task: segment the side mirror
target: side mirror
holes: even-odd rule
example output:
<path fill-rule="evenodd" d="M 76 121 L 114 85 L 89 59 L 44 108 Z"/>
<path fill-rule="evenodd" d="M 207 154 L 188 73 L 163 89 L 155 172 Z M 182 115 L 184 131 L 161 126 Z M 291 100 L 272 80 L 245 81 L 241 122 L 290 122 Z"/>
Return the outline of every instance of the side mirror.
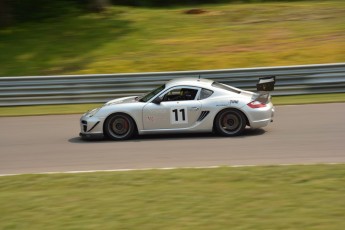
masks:
<path fill-rule="evenodd" d="M 162 102 L 162 98 L 161 98 L 158 96 L 151 102 L 158 105 Z"/>

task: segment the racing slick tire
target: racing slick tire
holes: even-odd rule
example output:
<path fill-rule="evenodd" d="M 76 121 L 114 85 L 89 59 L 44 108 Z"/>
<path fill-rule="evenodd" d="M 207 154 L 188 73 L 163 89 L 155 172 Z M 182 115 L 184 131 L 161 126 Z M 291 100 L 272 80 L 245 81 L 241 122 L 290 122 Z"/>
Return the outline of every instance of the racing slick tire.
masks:
<path fill-rule="evenodd" d="M 106 136 L 107 137 L 113 140 L 126 140 L 132 138 L 135 133 L 136 128 L 135 123 L 131 117 L 125 114 L 121 113 L 117 113 L 109 116 L 106 120 L 104 124 L 104 132 Z"/>
<path fill-rule="evenodd" d="M 218 134 L 224 136 L 237 136 L 243 133 L 244 130 L 246 126 L 246 120 L 245 115 L 241 112 L 237 110 L 231 109 L 226 109 L 218 113 L 215 119 L 215 129 Z"/>

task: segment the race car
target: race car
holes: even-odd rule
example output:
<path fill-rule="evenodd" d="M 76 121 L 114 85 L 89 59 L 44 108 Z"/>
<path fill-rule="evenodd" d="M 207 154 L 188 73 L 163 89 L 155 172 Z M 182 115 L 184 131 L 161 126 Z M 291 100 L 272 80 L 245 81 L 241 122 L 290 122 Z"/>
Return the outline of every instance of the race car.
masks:
<path fill-rule="evenodd" d="M 98 136 L 109 138 L 113 140 L 123 140 L 132 138 L 134 135 L 172 133 L 214 132 L 223 136 L 234 136 L 241 135 L 247 126 L 251 128 L 259 128 L 264 127 L 273 121 L 274 109 L 269 92 L 274 89 L 275 77 L 259 78 L 256 93 L 243 90 L 211 80 L 196 78 L 181 78 L 172 80 L 160 86 L 143 96 L 133 96 L 115 99 L 105 103 L 102 107 L 94 109 L 85 113 L 80 120 L 81 131 L 79 135 L 83 138 L 90 138 Z"/>

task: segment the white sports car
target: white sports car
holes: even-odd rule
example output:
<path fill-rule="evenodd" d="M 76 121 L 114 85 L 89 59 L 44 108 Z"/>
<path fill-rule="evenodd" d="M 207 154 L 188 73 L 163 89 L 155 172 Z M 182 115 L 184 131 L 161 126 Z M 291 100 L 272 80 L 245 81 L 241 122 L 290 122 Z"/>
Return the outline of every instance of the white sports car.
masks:
<path fill-rule="evenodd" d="M 115 99 L 105 103 L 102 107 L 91 110 L 86 113 L 81 117 L 80 122 L 81 129 L 80 136 L 86 138 L 97 136 L 104 136 L 113 140 L 121 140 L 128 139 L 137 134 L 174 133 L 209 132 L 214 131 L 219 134 L 225 136 L 233 136 L 240 135 L 248 125 L 252 128 L 258 128 L 267 126 L 272 120 L 274 113 L 274 108 L 271 102 L 271 97 L 268 92 L 274 89 L 275 77 L 267 77 L 265 78 L 260 78 L 257 85 L 258 93 L 246 91 L 210 80 L 194 78 L 183 78 L 172 80 L 143 96 L 134 96 Z"/>

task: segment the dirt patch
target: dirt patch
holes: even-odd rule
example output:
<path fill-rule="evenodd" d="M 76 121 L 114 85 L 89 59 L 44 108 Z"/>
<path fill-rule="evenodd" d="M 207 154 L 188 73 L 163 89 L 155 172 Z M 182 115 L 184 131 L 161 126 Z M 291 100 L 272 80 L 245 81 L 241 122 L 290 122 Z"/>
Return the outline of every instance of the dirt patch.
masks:
<path fill-rule="evenodd" d="M 203 14 L 209 12 L 203 9 L 195 8 L 196 9 L 191 9 L 183 11 L 184 14 Z"/>

